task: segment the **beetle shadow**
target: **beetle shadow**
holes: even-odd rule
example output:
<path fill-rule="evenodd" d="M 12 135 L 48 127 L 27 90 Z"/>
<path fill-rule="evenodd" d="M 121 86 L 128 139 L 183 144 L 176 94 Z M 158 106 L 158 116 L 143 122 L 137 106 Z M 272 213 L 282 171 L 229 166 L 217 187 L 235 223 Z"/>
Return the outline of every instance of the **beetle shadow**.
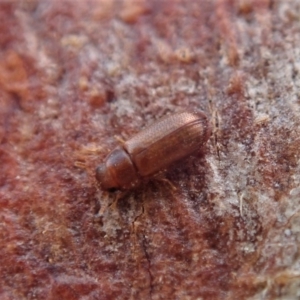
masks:
<path fill-rule="evenodd" d="M 165 192 L 170 192 L 170 197 L 175 197 L 174 193 L 178 190 L 175 186 L 166 176 L 166 172 L 163 171 L 148 179 L 143 180 L 139 186 L 133 190 L 127 190 L 121 191 L 117 190 L 111 191 L 107 191 L 103 192 L 101 196 L 98 200 L 98 203 L 95 209 L 95 219 L 101 219 L 108 211 L 122 211 L 124 212 L 130 209 L 134 209 L 140 211 L 144 211 L 144 205 L 151 199 L 157 199 L 158 192 L 161 198 L 167 197 Z M 133 203 L 131 199 L 135 200 Z"/>
<path fill-rule="evenodd" d="M 197 194 L 206 186 L 205 175 L 208 166 L 205 159 L 206 147 L 201 147 L 197 152 L 191 155 L 184 160 L 175 163 L 167 170 L 163 170 L 153 176 L 143 179 L 140 184 L 135 189 L 122 191 L 113 189 L 102 192 L 95 213 L 95 218 L 101 218 L 108 210 L 115 211 L 121 211 L 125 212 L 131 209 L 135 209 L 140 211 L 140 206 L 144 206 L 151 199 L 155 199 L 160 198 L 165 199 L 173 199 L 182 191 L 188 192 L 191 197 L 197 198 L 198 196 L 193 194 Z M 195 177 L 204 179 L 202 180 L 195 180 Z M 135 199 L 132 203 L 130 199 Z M 156 194 L 159 193 L 160 197 Z"/>

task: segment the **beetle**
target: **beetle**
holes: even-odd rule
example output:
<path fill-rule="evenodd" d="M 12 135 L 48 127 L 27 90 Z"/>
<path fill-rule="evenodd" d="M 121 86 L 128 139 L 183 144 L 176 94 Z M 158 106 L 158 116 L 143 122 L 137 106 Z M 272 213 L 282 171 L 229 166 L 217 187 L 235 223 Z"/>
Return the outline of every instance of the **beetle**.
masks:
<path fill-rule="evenodd" d="M 96 170 L 96 178 L 101 188 L 108 191 L 121 190 L 126 190 L 134 188 L 145 178 L 149 178 L 159 172 L 166 169 L 174 163 L 188 156 L 198 150 L 208 139 L 211 133 L 211 126 L 206 115 L 202 112 L 192 112 L 186 111 L 169 115 L 154 123 L 140 132 L 111 151 L 102 164 L 99 165 Z"/>

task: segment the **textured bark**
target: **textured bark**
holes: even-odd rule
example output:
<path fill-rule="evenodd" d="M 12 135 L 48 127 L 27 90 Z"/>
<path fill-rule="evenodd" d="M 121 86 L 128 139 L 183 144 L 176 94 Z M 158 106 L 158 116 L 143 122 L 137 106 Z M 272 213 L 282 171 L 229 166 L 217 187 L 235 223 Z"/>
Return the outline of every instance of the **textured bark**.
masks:
<path fill-rule="evenodd" d="M 300 197 L 300 93 L 300 1 L 243 0 L 153 1 L 66 1 L 0 1 L 0 299 L 285 299 L 296 299 L 300 292 L 300 215 L 299 211 Z M 164 115 L 187 109 L 203 110 L 212 122 L 213 133 L 208 143 L 201 151 L 135 190 L 124 195 L 104 193 L 95 185 L 95 168 L 118 143 Z"/>

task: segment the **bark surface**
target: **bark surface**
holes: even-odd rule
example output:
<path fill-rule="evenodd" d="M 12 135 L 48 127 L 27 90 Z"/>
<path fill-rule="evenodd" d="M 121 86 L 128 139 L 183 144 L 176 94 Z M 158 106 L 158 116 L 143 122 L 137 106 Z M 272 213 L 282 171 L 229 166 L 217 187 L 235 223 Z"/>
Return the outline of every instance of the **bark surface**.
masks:
<path fill-rule="evenodd" d="M 4 300 L 61 299 L 296 299 L 300 292 L 300 186 L 300 1 L 243 0 L 185 1 L 142 0 L 114 1 L 107 0 L 71 1 L 0 1 L 0 298 Z M 212 137 L 201 151 L 135 190 L 123 195 L 104 193 L 95 185 L 95 168 L 119 142 L 132 136 L 142 128 L 169 113 L 192 109 L 201 110 L 210 118 L 213 129 Z"/>

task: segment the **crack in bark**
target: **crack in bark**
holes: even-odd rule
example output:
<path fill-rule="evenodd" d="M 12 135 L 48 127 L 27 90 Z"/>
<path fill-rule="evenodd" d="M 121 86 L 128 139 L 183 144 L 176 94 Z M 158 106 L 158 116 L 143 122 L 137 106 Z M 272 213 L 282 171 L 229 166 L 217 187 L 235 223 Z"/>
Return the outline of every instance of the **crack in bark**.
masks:
<path fill-rule="evenodd" d="M 150 280 L 149 286 L 150 290 L 149 295 L 151 300 L 152 299 L 153 287 L 153 276 L 151 270 L 151 262 L 149 254 L 147 250 L 146 243 L 146 238 L 144 234 L 142 234 L 143 238 L 142 239 L 142 247 L 145 254 L 146 259 L 148 263 L 148 267 L 147 269 L 149 276 L 149 282 Z"/>
<path fill-rule="evenodd" d="M 209 100 L 211 115 L 212 126 L 213 128 L 212 133 L 213 139 L 213 143 L 216 148 L 217 155 L 219 163 L 220 163 L 221 159 L 220 158 L 220 149 L 218 137 L 219 132 L 220 128 L 220 119 L 218 111 L 215 106 L 211 96 L 211 98 Z"/>
<path fill-rule="evenodd" d="M 219 162 L 220 162 L 220 151 L 218 139 L 219 123 L 219 116 L 217 111 L 215 112 L 214 121 L 214 131 L 213 133 L 215 145 L 216 146 L 217 154 Z"/>
<path fill-rule="evenodd" d="M 142 212 L 134 218 L 133 222 L 132 223 L 132 228 L 134 233 L 136 233 L 135 226 L 136 221 L 144 214 L 144 207 L 142 204 Z"/>
<path fill-rule="evenodd" d="M 145 234 L 142 233 L 141 247 L 144 253 L 144 255 L 147 261 L 147 270 L 149 277 L 149 290 L 150 288 L 149 294 L 149 298 L 152 299 L 153 285 L 153 276 L 151 270 L 151 262 L 149 254 L 147 250 L 146 242 L 146 238 Z M 140 217 L 144 214 L 144 207 L 142 204 L 142 212 L 138 215 L 135 218 L 132 223 L 133 232 L 136 234 L 136 224 L 135 224 Z"/>

